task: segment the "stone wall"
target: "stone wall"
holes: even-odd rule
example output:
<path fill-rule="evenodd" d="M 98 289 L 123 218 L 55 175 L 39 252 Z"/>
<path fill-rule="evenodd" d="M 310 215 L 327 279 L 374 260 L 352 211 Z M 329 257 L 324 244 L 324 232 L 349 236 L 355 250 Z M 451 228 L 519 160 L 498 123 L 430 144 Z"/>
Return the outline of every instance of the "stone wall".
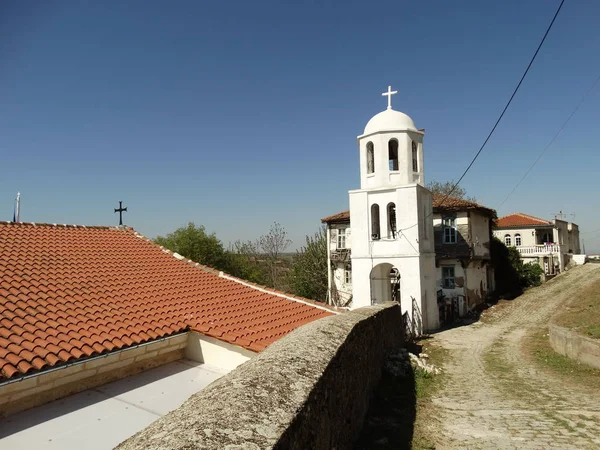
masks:
<path fill-rule="evenodd" d="M 600 369 L 600 340 L 589 338 L 582 335 L 576 332 L 554 324 L 549 324 L 549 338 L 551 346 L 557 353 L 593 367 Z"/>
<path fill-rule="evenodd" d="M 359 309 L 313 322 L 299 328 L 272 345 L 255 357 L 193 396 L 178 409 L 161 418 L 117 447 L 121 450 L 144 449 L 291 449 L 341 449 L 350 448 L 361 429 L 371 396 L 381 377 L 382 368 L 387 354 L 402 345 L 402 323 L 400 306 L 389 303 Z"/>
<path fill-rule="evenodd" d="M 9 383 L 0 385 L 0 417 L 15 413 L 27 409 L 94 387 L 108 383 L 145 370 L 177 360 L 182 358 L 187 344 L 187 333 L 141 345 L 135 347 L 66 365 Z"/>

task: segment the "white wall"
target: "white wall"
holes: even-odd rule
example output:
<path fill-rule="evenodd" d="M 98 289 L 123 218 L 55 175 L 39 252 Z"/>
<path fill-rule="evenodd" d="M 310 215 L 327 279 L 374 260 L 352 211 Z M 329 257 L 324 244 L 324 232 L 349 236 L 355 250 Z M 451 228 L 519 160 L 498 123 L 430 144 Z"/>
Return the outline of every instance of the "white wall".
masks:
<path fill-rule="evenodd" d="M 245 349 L 201 334 L 196 332 L 189 332 L 187 345 L 185 351 L 185 356 L 189 359 L 199 362 L 202 362 L 229 371 L 234 369 L 239 365 L 256 356 L 256 353 Z"/>
<path fill-rule="evenodd" d="M 465 274 L 463 267 L 461 265 L 459 260 L 455 259 L 443 259 L 438 261 L 436 284 L 436 290 L 442 289 L 444 296 L 451 298 L 460 295 L 466 295 L 464 284 Z M 454 267 L 455 281 L 455 288 L 444 288 L 442 275 L 443 271 L 443 266 L 450 266 Z"/>
<path fill-rule="evenodd" d="M 507 234 L 511 236 L 511 246 L 515 246 L 515 236 L 520 233 L 521 239 L 521 246 L 532 246 L 537 245 L 536 240 L 536 235 L 537 233 L 535 228 L 512 228 L 510 229 L 502 229 L 493 231 L 494 236 L 501 240 L 505 244 L 505 237 Z M 542 234 L 546 232 L 551 236 L 553 236 L 553 232 L 551 228 L 546 229 L 540 233 L 540 240 Z"/>
<path fill-rule="evenodd" d="M 489 217 L 478 211 L 469 211 L 469 219 L 471 238 L 472 243 L 473 255 L 477 257 L 490 258 L 490 228 Z"/>
<path fill-rule="evenodd" d="M 351 262 L 345 263 L 338 262 L 340 263 L 334 263 L 335 267 L 332 271 L 334 285 L 337 290 L 339 296 L 341 301 L 345 304 L 349 300 L 352 295 L 352 280 L 348 283 L 346 283 L 345 278 L 345 266 Z"/>

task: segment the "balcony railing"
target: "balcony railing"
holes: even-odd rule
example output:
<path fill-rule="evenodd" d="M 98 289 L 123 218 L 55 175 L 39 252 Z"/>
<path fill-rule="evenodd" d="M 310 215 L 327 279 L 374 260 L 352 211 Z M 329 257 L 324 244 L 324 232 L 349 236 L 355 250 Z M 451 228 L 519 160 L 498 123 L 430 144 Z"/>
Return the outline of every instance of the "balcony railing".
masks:
<path fill-rule="evenodd" d="M 542 245 L 528 246 L 516 246 L 517 250 L 523 255 L 541 255 L 555 253 L 561 253 L 561 246 L 558 244 L 540 244 Z"/>
<path fill-rule="evenodd" d="M 338 249 L 331 252 L 331 261 L 344 262 L 349 262 L 351 259 L 351 253 L 350 249 Z"/>

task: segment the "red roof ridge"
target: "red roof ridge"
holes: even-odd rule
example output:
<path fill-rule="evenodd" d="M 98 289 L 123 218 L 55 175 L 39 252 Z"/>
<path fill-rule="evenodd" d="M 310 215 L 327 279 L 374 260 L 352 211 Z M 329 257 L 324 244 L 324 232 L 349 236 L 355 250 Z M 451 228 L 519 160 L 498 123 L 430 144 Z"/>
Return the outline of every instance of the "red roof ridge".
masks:
<path fill-rule="evenodd" d="M 519 212 L 511 214 L 514 215 L 518 215 L 532 219 L 533 219 L 549 223 L 550 224 L 551 222 L 545 219 L 544 219 L 534 216 Z"/>
<path fill-rule="evenodd" d="M 128 226 L 103 226 L 93 225 L 71 224 L 46 223 L 42 222 L 20 222 L 4 221 L 0 221 L 0 225 L 9 226 L 44 227 L 56 227 L 71 228 L 94 229 L 102 229 L 106 230 L 110 229 L 121 230 L 133 230 L 133 228 Z"/>
<path fill-rule="evenodd" d="M 176 252 L 174 252 L 167 248 L 157 243 L 151 239 L 143 235 L 132 228 L 131 227 L 131 231 L 134 235 L 134 236 L 144 240 L 149 243 L 159 248 L 164 252 L 174 257 L 174 258 L 187 264 L 213 274 L 218 275 L 223 272 L 209 266 L 196 262 L 183 256 Z"/>
<path fill-rule="evenodd" d="M 449 209 L 451 208 L 456 209 L 467 208 L 482 209 L 495 212 L 492 208 L 487 207 L 475 201 L 453 196 L 449 196 L 445 194 L 441 193 L 432 193 L 432 204 L 433 208 L 440 209 Z M 444 204 L 448 201 L 455 204 Z"/>
<path fill-rule="evenodd" d="M 328 216 L 321 219 L 321 223 L 326 223 L 331 221 L 340 220 L 349 220 L 350 216 L 350 210 L 347 210 Z"/>
<path fill-rule="evenodd" d="M 499 221 L 506 218 L 513 216 L 519 216 L 535 220 L 549 224 L 552 224 L 552 222 L 538 217 L 523 213 L 519 212 L 515 212 L 501 217 L 497 220 Z"/>
<path fill-rule="evenodd" d="M 256 290 L 283 298 L 301 303 L 331 312 L 338 314 L 340 311 L 335 307 L 322 303 L 299 297 L 271 288 L 244 280 L 220 271 L 218 276 L 233 281 Z"/>

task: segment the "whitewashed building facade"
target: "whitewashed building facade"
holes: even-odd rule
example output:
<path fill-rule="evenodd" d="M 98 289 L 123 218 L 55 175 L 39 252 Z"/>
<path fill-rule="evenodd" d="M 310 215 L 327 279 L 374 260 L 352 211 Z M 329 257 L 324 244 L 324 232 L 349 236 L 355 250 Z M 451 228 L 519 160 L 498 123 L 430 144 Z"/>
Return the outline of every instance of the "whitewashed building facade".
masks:
<path fill-rule="evenodd" d="M 520 213 L 515 213 L 498 219 L 495 226 L 494 235 L 506 245 L 515 247 L 519 252 L 524 263 L 533 262 L 539 264 L 542 268 L 547 278 L 563 271 L 571 259 L 573 254 L 581 254 L 579 228 L 577 224 L 555 218 L 551 221 Z"/>

